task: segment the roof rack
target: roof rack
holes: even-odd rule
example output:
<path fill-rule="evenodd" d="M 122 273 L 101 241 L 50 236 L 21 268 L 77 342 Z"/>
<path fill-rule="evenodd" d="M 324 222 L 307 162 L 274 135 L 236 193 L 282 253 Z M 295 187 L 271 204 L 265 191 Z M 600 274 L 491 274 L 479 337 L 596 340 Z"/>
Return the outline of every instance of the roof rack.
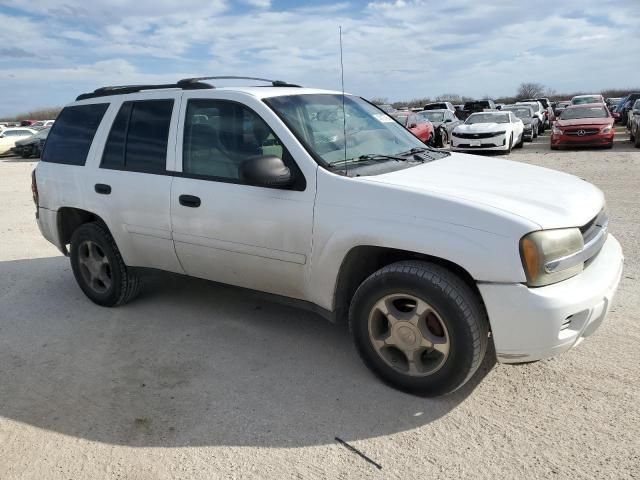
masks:
<path fill-rule="evenodd" d="M 108 86 L 99 88 L 89 93 L 83 93 L 76 98 L 76 101 L 93 98 L 100 97 L 133 93 L 139 92 L 145 90 L 172 89 L 181 89 L 185 90 L 200 89 L 211 89 L 215 86 L 203 82 L 203 80 L 210 80 L 217 79 L 228 80 L 230 79 L 253 80 L 270 83 L 275 87 L 301 87 L 298 85 L 292 84 L 279 80 L 271 80 L 254 77 L 230 76 L 206 76 L 208 77 L 189 78 L 180 80 L 174 84 L 152 84 L 130 85 Z"/>

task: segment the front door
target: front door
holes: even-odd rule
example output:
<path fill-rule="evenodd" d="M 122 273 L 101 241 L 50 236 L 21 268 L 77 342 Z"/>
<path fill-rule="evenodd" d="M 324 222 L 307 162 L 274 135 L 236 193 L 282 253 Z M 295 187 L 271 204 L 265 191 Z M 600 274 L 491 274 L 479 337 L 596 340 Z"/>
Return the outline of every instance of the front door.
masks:
<path fill-rule="evenodd" d="M 187 274 L 220 282 L 295 298 L 304 298 L 305 270 L 310 258 L 315 178 L 305 178 L 285 146 L 264 119 L 245 103 L 227 98 L 214 99 L 199 97 L 197 92 L 190 92 L 183 99 L 177 151 L 178 163 L 183 160 L 172 184 L 171 197 L 172 232 L 178 258 Z M 239 176 L 239 166 L 244 160 L 257 155 L 274 155 L 280 157 L 294 173 L 297 182 L 291 188 L 283 189 L 257 187 L 243 184 Z"/>

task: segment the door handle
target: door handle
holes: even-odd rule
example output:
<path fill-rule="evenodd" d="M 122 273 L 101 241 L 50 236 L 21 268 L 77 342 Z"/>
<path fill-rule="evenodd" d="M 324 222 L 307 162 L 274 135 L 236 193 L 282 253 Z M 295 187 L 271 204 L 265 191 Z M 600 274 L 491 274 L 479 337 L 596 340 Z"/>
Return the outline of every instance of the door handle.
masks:
<path fill-rule="evenodd" d="M 200 198 L 196 196 L 190 195 L 180 195 L 179 198 L 179 203 L 183 206 L 187 207 L 196 208 L 200 206 L 201 202 Z"/>
<path fill-rule="evenodd" d="M 96 193 L 100 194 L 109 195 L 111 192 L 111 186 L 106 184 L 95 184 L 94 188 Z"/>

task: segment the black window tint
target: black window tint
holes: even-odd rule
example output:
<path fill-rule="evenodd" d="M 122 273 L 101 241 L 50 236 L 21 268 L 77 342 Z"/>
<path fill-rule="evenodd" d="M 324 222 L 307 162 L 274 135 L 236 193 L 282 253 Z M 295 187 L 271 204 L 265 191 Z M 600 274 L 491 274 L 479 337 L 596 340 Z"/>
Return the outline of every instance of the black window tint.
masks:
<path fill-rule="evenodd" d="M 286 164 L 288 160 L 286 151 L 281 143 L 268 126 L 255 112 L 237 103 L 225 101 L 192 99 L 188 103 L 184 130 L 183 153 L 183 173 L 207 177 L 239 183 L 239 167 L 247 158 L 258 155 L 273 155 L 283 159 Z"/>
<path fill-rule="evenodd" d="M 173 108 L 173 100 L 150 100 L 133 102 L 128 128 L 125 155 L 125 170 L 153 173 L 163 173 L 166 169 L 166 160 L 167 146 L 171 116 Z"/>
<path fill-rule="evenodd" d="M 127 101 L 121 107 L 114 121 L 105 146 L 100 167 L 115 169 L 124 169 L 124 163 L 125 143 L 127 128 L 131 111 L 132 103 Z"/>
<path fill-rule="evenodd" d="M 47 139 L 41 161 L 73 165 L 84 165 L 92 142 L 97 129 L 108 107 L 108 103 L 73 106 L 64 108 L 56 120 Z"/>

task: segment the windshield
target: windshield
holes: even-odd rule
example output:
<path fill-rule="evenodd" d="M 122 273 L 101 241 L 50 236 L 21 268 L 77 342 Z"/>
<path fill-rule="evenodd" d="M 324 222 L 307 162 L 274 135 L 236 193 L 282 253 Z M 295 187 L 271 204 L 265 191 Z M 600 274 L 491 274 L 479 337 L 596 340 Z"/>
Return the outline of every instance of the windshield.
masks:
<path fill-rule="evenodd" d="M 420 112 L 417 114 L 423 117 L 423 118 L 427 118 L 429 121 L 434 122 L 443 122 L 444 120 L 444 113 L 442 112 L 428 111 L 422 111 L 424 112 Z"/>
<path fill-rule="evenodd" d="M 345 161 L 345 130 L 347 139 L 346 146 L 346 158 L 351 161 L 365 155 L 387 155 L 394 156 L 415 148 L 426 148 L 422 142 L 391 117 L 382 113 L 379 109 L 360 98 L 348 95 L 344 96 L 344 113 L 343 117 L 343 96 L 339 94 L 305 94 L 297 95 L 272 97 L 264 100 L 288 126 L 305 145 L 312 155 L 329 165 Z"/>
<path fill-rule="evenodd" d="M 390 113 L 391 117 L 397 121 L 400 124 L 404 126 L 406 125 L 409 114 L 407 113 Z"/>
<path fill-rule="evenodd" d="M 490 123 L 509 123 L 509 114 L 483 113 L 476 113 L 469 116 L 465 122 L 465 124 Z"/>
<path fill-rule="evenodd" d="M 505 111 L 509 111 L 513 112 L 514 115 L 521 119 L 530 119 L 533 115 L 533 113 L 530 108 L 525 108 L 523 107 L 521 108 L 505 107 L 501 110 Z"/>
<path fill-rule="evenodd" d="M 569 108 L 564 110 L 561 115 L 559 119 L 566 120 L 588 118 L 608 118 L 608 113 L 605 107 L 590 107 L 588 108 Z"/>
<path fill-rule="evenodd" d="M 579 104 L 600 103 L 601 101 L 600 97 L 596 96 L 584 96 L 582 97 L 577 97 L 573 99 L 572 100 L 572 104 L 576 105 Z"/>

